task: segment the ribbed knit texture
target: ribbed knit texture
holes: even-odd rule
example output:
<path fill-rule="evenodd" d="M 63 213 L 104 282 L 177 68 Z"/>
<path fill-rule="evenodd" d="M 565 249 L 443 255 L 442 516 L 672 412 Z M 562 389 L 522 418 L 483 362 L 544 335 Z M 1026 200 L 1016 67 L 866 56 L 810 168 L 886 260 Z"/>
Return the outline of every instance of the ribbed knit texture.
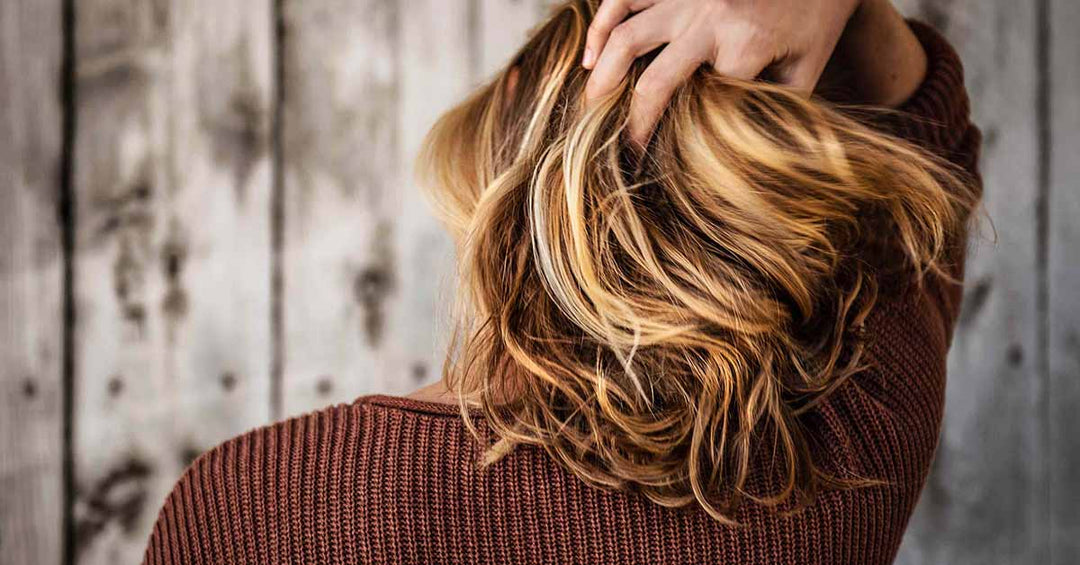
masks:
<path fill-rule="evenodd" d="M 485 473 L 473 466 L 480 451 L 461 423 L 455 407 L 381 395 L 370 396 L 243 434 L 202 455 L 187 469 L 162 508 L 144 557 L 147 565 L 250 564 L 459 563 L 571 563 L 881 564 L 892 562 L 935 453 L 943 408 L 946 356 L 960 299 L 960 285 L 934 282 L 921 289 L 882 298 L 868 322 L 868 355 L 877 367 L 853 377 L 804 419 L 822 443 L 818 455 L 822 460 L 891 482 L 888 486 L 824 492 L 813 506 L 788 517 L 751 504 L 743 505 L 736 516 L 743 527 L 723 527 L 695 506 L 668 510 L 638 495 L 590 488 L 534 447 L 520 447 Z M 915 95 L 885 127 L 963 165 L 977 178 L 980 133 L 971 123 L 959 58 L 942 37 L 925 25 L 910 23 L 930 55 L 928 77 Z"/>

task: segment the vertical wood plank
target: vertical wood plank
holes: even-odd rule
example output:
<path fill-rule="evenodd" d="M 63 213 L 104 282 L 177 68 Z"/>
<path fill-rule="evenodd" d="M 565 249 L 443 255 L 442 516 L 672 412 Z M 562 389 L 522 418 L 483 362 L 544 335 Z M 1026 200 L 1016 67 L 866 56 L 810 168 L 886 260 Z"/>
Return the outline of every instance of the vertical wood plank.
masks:
<path fill-rule="evenodd" d="M 1055 565 L 1080 563 L 1080 514 L 1074 504 L 1080 497 L 1080 413 L 1076 408 L 1080 401 L 1080 221 L 1080 124 L 1080 36 L 1075 32 L 1080 20 L 1080 4 L 1074 0 L 1048 0 L 1048 61 L 1046 122 L 1043 127 L 1048 128 L 1050 152 L 1047 156 L 1048 210 L 1048 360 L 1050 381 L 1048 395 L 1049 468 L 1048 487 L 1050 514 L 1049 541 L 1051 553 L 1048 563 Z"/>
<path fill-rule="evenodd" d="M 390 315 L 390 303 L 400 290 L 399 261 L 394 244 L 398 225 L 390 198 L 401 189 L 398 121 L 401 5 L 396 0 L 285 0 L 283 7 L 285 34 L 283 65 L 285 104 L 283 109 L 284 243 L 282 258 L 284 330 L 283 413 L 289 416 L 369 392 L 385 390 L 403 375 L 404 363 L 400 356 L 407 345 L 387 340 L 387 328 L 396 322 Z"/>
<path fill-rule="evenodd" d="M 1038 34 L 1036 3 L 1005 0 L 898 1 L 909 15 L 915 15 L 945 31 L 964 59 L 975 119 L 985 134 L 982 164 L 986 191 L 985 202 L 998 241 L 988 227 L 969 260 L 965 303 L 950 356 L 945 423 L 933 469 L 898 558 L 898 563 L 969 563 L 994 564 L 1046 562 L 1046 463 L 1042 400 L 1046 383 L 1040 373 L 1040 332 L 1038 264 L 1039 134 L 1035 111 L 1038 98 L 1037 46 Z"/>
<path fill-rule="evenodd" d="M 284 414 L 295 414 L 372 392 L 404 393 L 436 378 L 442 363 L 452 287 L 452 246 L 433 218 L 412 178 L 413 162 L 421 140 L 437 116 L 510 56 L 543 12 L 540 0 L 368 0 L 347 3 L 340 0 L 286 0 L 284 144 L 285 196 L 284 281 Z"/>
<path fill-rule="evenodd" d="M 401 159 L 401 189 L 394 192 L 399 211 L 396 243 L 401 283 L 401 298 L 393 304 L 393 318 L 402 322 L 391 326 L 391 339 L 410 348 L 408 377 L 392 385 L 392 391 L 407 392 L 440 377 L 450 330 L 450 306 L 454 298 L 454 249 L 449 237 L 431 213 L 431 208 L 414 180 L 415 160 L 424 137 L 441 114 L 464 97 L 478 82 L 475 72 L 479 57 L 470 29 L 478 15 L 474 0 L 401 0 L 404 13 L 418 15 L 402 19 L 400 98 L 398 126 Z"/>
<path fill-rule="evenodd" d="M 62 132 L 61 72 L 62 58 L 62 3 L 58 0 L 6 0 L 0 3 L 0 362 L 0 560 L 11 565 L 34 564 L 51 565 L 61 563 L 64 500 L 62 470 L 63 442 L 62 438 L 63 268 L 61 229 L 57 216 L 61 174 Z"/>
<path fill-rule="evenodd" d="M 149 531 L 168 490 L 193 457 L 224 439 L 268 420 L 270 197 L 269 125 L 272 67 L 270 2 L 266 0 L 221 3 L 210 0 L 144 1 L 90 0 L 78 2 L 76 52 L 79 126 L 75 143 L 75 188 L 78 206 L 76 271 L 75 478 L 76 561 L 80 563 L 139 563 Z"/>

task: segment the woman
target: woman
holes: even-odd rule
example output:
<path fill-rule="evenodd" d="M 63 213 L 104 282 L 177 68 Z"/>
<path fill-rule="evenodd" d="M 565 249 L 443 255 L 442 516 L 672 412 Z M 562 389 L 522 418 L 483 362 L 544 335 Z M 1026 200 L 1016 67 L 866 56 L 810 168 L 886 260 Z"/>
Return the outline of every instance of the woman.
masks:
<path fill-rule="evenodd" d="M 902 19 L 885 0 L 778 0 L 747 2 L 691 0 L 572 0 L 558 7 L 504 70 L 436 124 L 421 158 L 421 173 L 458 245 L 462 301 L 460 328 L 440 382 L 404 398 L 374 395 L 245 434 L 206 453 L 190 466 L 162 509 L 146 553 L 146 563 L 888 563 L 893 559 L 934 455 L 943 404 L 945 359 L 959 303 L 967 222 L 981 192 L 976 165 L 981 134 L 970 122 L 960 63 L 950 46 L 929 27 Z"/>

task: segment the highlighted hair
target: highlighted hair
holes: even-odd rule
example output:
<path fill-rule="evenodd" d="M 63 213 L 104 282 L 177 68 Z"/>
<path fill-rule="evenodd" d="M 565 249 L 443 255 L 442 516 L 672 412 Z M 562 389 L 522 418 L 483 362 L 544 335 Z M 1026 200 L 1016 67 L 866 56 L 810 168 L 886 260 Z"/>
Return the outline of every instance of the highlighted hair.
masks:
<path fill-rule="evenodd" d="M 636 490 L 667 507 L 697 503 L 715 518 L 732 524 L 736 506 L 748 499 L 767 505 L 805 504 L 823 487 L 853 488 L 874 482 L 851 474 L 827 472 L 817 462 L 800 416 L 864 366 L 860 331 L 883 281 L 892 273 L 917 282 L 930 272 L 945 274 L 947 252 L 974 203 L 961 172 L 904 141 L 872 129 L 824 104 L 771 84 L 730 80 L 703 68 L 678 90 L 641 158 L 622 140 L 634 82 L 648 63 L 640 59 L 616 91 L 586 108 L 582 102 L 587 72 L 579 64 L 596 0 L 562 3 L 497 76 L 441 118 L 428 136 L 418 170 L 458 248 L 460 293 L 457 331 L 442 373 L 448 387 L 458 393 L 469 430 L 481 437 L 467 407 L 479 408 L 489 428 L 486 462 L 491 464 L 517 444 L 537 445 L 577 476 L 596 486 Z M 766 467 L 776 473 L 775 489 L 751 489 L 750 478 Z"/>

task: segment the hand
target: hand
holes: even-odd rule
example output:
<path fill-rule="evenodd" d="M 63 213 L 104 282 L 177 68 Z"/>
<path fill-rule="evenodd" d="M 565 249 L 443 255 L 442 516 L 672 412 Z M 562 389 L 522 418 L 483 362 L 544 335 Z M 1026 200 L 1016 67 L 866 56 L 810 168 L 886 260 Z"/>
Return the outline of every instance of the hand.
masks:
<path fill-rule="evenodd" d="M 768 67 L 772 78 L 808 95 L 812 92 L 849 19 L 863 0 L 603 0 L 588 31 L 583 66 L 592 70 L 586 89 L 586 99 L 591 100 L 609 93 L 623 79 L 634 59 L 666 44 L 635 85 L 628 126 L 631 139 L 643 147 L 676 88 L 703 63 L 710 63 L 719 74 L 751 81 Z"/>

